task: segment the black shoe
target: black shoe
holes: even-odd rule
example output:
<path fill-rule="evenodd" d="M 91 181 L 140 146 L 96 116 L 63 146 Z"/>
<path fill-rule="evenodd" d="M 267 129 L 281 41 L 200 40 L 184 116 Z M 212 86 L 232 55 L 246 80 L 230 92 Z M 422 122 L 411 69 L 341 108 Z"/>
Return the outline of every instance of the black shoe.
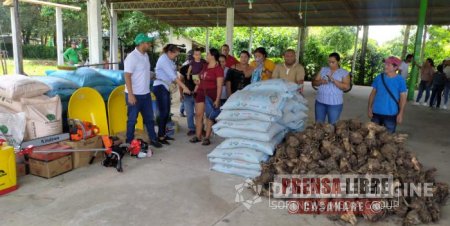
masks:
<path fill-rule="evenodd" d="M 188 141 L 192 143 L 197 143 L 202 141 L 196 136 L 194 137 L 193 138 Z"/>
<path fill-rule="evenodd" d="M 151 145 L 156 148 L 161 148 L 162 146 L 162 144 L 160 142 L 156 141 L 151 141 L 150 144 Z"/>
<path fill-rule="evenodd" d="M 158 139 L 159 143 L 166 145 L 170 145 L 170 144 L 167 140 L 163 139 L 159 139 L 159 141 Z"/>
<path fill-rule="evenodd" d="M 207 146 L 211 144 L 210 139 L 208 138 L 204 138 L 202 144 L 203 146 Z"/>
<path fill-rule="evenodd" d="M 187 116 L 183 113 L 180 113 L 181 118 L 182 117 L 186 117 Z"/>
<path fill-rule="evenodd" d="M 169 141 L 174 141 L 175 139 L 171 137 L 167 136 L 165 136 L 164 140 Z"/>

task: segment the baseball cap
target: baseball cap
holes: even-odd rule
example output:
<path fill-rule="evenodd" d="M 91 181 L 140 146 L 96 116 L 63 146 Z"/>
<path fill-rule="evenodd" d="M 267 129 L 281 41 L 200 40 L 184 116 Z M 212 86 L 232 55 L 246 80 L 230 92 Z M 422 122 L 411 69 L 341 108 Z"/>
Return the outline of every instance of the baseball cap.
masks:
<path fill-rule="evenodd" d="M 388 58 L 384 59 L 384 63 L 387 63 L 392 64 L 398 66 L 400 66 L 402 62 L 400 59 L 394 56 L 389 56 Z"/>
<path fill-rule="evenodd" d="M 134 40 L 134 42 L 136 45 L 140 45 L 141 43 L 148 42 L 152 42 L 153 40 L 153 38 L 152 37 L 148 37 L 148 36 L 142 33 L 141 33 L 139 34 L 138 34 Z"/>

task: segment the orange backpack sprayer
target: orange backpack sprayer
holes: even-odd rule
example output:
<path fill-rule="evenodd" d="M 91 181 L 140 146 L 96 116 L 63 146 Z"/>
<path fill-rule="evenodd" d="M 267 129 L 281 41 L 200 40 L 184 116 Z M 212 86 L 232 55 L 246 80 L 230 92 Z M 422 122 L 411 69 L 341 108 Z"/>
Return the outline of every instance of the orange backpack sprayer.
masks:
<path fill-rule="evenodd" d="M 8 146 L 5 140 L 0 139 L 0 195 L 4 195 L 17 189 L 16 163 L 15 158 L 15 154 L 13 146 Z"/>

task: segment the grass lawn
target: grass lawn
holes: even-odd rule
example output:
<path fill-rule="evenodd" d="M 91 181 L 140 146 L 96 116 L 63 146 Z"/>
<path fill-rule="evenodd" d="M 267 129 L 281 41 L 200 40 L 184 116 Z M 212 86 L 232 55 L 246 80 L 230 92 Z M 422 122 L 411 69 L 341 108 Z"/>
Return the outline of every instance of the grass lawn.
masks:
<path fill-rule="evenodd" d="M 40 76 L 45 75 L 45 71 L 48 70 L 57 70 L 56 64 L 56 60 L 49 60 L 29 59 L 24 59 L 23 61 L 25 74 L 29 75 L 30 76 L 35 76 L 39 75 Z M 8 59 L 7 62 L 7 70 L 8 74 L 14 74 L 14 63 L 12 59 Z M 2 72 L 0 68 L 0 70 L 0 76 Z"/>

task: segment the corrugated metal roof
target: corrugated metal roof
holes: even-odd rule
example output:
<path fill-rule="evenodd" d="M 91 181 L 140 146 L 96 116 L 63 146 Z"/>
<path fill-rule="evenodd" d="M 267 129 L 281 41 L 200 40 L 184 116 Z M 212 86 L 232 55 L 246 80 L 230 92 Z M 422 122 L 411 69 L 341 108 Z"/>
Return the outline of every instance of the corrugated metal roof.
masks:
<path fill-rule="evenodd" d="M 417 24 L 420 0 L 254 0 L 250 10 L 248 0 L 148 0 L 108 0 L 109 3 L 114 3 L 114 8 L 121 11 L 139 10 L 156 19 L 174 26 L 226 26 L 226 6 L 235 6 L 235 26 L 337 26 L 360 25 L 396 25 Z M 446 25 L 450 23 L 450 0 L 429 0 L 426 24 Z M 302 18 L 298 15 L 301 11 Z"/>

